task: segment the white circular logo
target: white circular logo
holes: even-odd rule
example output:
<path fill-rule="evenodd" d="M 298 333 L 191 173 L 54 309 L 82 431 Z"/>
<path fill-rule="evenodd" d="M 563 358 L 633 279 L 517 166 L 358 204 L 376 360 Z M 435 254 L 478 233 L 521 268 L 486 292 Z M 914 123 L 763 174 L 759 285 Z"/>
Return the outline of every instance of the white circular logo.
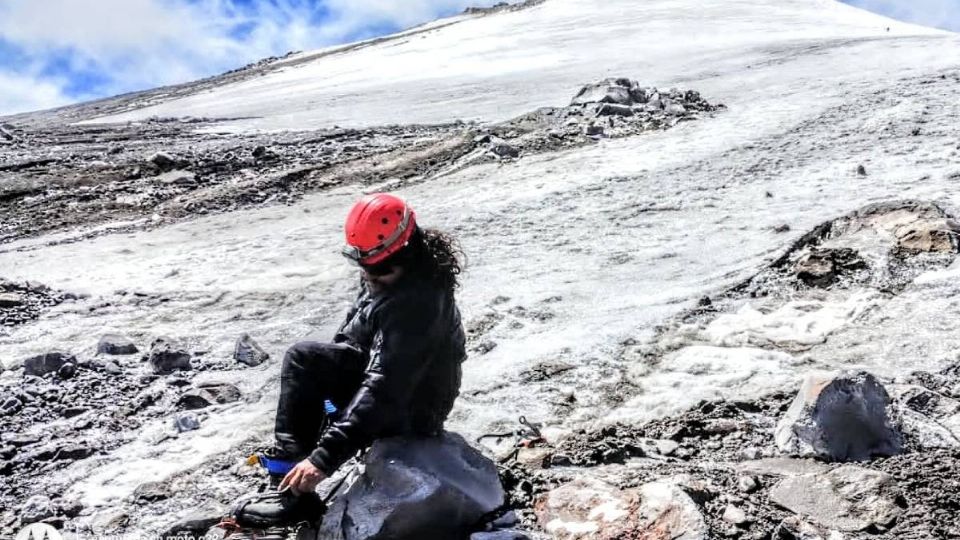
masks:
<path fill-rule="evenodd" d="M 49 524 L 41 523 L 35 523 L 27 526 L 18 533 L 15 540 L 64 540 L 59 531 Z"/>

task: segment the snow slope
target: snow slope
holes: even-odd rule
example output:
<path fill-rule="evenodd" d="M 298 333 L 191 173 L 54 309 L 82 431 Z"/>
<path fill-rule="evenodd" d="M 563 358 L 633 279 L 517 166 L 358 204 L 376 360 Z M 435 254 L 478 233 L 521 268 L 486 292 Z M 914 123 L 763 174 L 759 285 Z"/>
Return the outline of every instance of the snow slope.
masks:
<path fill-rule="evenodd" d="M 678 353 L 653 366 L 629 354 L 627 343 L 642 342 L 669 316 L 755 272 L 813 226 L 870 202 L 910 196 L 960 208 L 955 176 L 960 170 L 955 126 L 960 122 L 960 40 L 954 35 L 900 24 L 826 0 L 656 0 L 647 2 L 551 0 L 527 11 L 470 19 L 422 34 L 326 57 L 245 82 L 105 120 L 132 120 L 153 115 L 254 117 L 229 124 L 232 129 L 302 129 L 324 125 L 504 118 L 543 105 L 565 103 L 580 84 L 605 75 L 630 76 L 658 86 L 683 85 L 727 104 L 727 111 L 662 132 L 499 165 L 481 165 L 400 190 L 427 223 L 456 231 L 470 256 L 470 267 L 460 296 L 466 322 L 482 327 L 495 349 L 470 358 L 452 427 L 472 435 L 511 424 L 519 414 L 548 423 L 553 434 L 599 420 L 641 421 L 681 409 L 705 397 L 751 395 L 788 383 L 810 368 L 865 364 L 891 375 L 950 361 L 958 348 L 960 306 L 953 301 L 960 266 L 927 276 L 892 302 L 858 294 L 841 306 L 826 298 L 797 311 L 741 318 L 714 330 L 710 343 L 679 343 Z M 93 294 L 91 300 L 61 309 L 0 339 L 3 363 L 55 346 L 92 347 L 102 331 L 121 330 L 144 340 L 163 334 L 182 336 L 214 355 L 227 355 L 234 337 L 249 330 L 278 358 L 289 343 L 306 335 L 328 336 L 346 305 L 351 270 L 338 254 L 341 219 L 359 190 L 348 188 L 309 197 L 296 205 L 236 212 L 149 231 L 44 248 L 42 239 L 5 247 L 0 256 L 5 276 Z M 243 404 L 178 439 L 150 444 L 147 435 L 94 462 L 79 462 L 69 472 L 88 502 L 101 504 L 127 495 L 138 483 L 181 471 L 271 425 L 278 365 L 274 362 L 244 376 L 242 388 L 261 399 Z M 807 352 L 788 354 L 735 344 L 729 333 L 746 329 L 812 344 Z M 147 308 L 113 294 L 117 290 L 160 292 L 170 300 Z M 116 474 L 120 461 L 143 464 L 136 474 Z M 862 162 L 869 176 L 854 174 Z M 774 233 L 784 223 L 792 232 Z"/>
<path fill-rule="evenodd" d="M 551 0 L 527 10 L 473 18 L 424 32 L 409 32 L 393 39 L 281 69 L 268 75 L 129 113 L 98 119 L 102 121 L 136 120 L 152 116 L 246 118 L 228 125 L 235 129 L 306 129 L 336 125 L 355 126 L 391 123 L 433 123 L 457 119 L 502 120 L 541 106 L 564 104 L 584 82 L 607 76 L 628 76 L 656 86 L 695 85 L 710 93 L 711 82 L 722 74 L 742 70 L 785 51 L 837 46 L 850 39 L 889 38 L 910 35 L 938 35 L 942 32 L 894 21 L 830 0 L 654 0 Z"/>

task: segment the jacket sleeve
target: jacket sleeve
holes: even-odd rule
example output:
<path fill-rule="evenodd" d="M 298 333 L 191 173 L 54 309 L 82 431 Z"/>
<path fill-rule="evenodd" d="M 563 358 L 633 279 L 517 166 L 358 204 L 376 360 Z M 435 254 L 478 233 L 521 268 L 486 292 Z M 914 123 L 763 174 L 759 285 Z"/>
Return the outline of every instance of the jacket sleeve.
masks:
<path fill-rule="evenodd" d="M 367 446 L 403 416 L 414 390 L 428 368 L 426 361 L 429 331 L 437 316 L 428 307 L 412 298 L 406 300 L 390 298 L 375 310 L 375 321 L 378 327 L 370 353 L 370 361 L 360 388 L 339 420 L 328 429 L 308 459 L 328 476 L 360 449 Z"/>

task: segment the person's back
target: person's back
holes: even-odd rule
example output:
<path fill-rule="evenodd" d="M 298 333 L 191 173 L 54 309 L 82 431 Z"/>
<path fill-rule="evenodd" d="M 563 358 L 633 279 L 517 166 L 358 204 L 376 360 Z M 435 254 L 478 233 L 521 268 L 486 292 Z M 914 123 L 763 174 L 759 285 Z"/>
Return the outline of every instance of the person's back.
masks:
<path fill-rule="evenodd" d="M 429 283 L 420 283 L 402 291 L 403 302 L 397 306 L 409 303 L 430 304 L 429 312 L 435 316 L 435 323 L 431 326 L 428 339 L 433 343 L 433 350 L 423 358 L 431 364 L 418 385 L 414 388 L 409 410 L 410 431 L 415 434 L 438 434 L 442 429 L 445 421 L 452 409 L 461 385 L 462 369 L 461 364 L 466 359 L 465 344 L 466 339 L 459 312 L 451 292 L 444 291 Z"/>

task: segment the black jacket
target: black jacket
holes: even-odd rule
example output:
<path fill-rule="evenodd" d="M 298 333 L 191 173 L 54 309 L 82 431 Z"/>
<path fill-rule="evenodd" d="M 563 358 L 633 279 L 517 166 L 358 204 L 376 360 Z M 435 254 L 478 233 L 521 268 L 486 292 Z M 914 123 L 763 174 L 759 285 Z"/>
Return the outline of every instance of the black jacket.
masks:
<path fill-rule="evenodd" d="M 465 335 L 453 294 L 415 277 L 404 277 L 388 291 L 372 295 L 364 288 L 334 339 L 338 343 L 349 343 L 370 354 L 362 384 L 349 405 L 321 438 L 317 447 L 309 457 L 310 461 L 328 476 L 360 449 L 369 446 L 374 439 L 398 435 L 429 435 L 438 433 L 451 410 L 461 384 L 461 364 L 465 358 Z"/>

